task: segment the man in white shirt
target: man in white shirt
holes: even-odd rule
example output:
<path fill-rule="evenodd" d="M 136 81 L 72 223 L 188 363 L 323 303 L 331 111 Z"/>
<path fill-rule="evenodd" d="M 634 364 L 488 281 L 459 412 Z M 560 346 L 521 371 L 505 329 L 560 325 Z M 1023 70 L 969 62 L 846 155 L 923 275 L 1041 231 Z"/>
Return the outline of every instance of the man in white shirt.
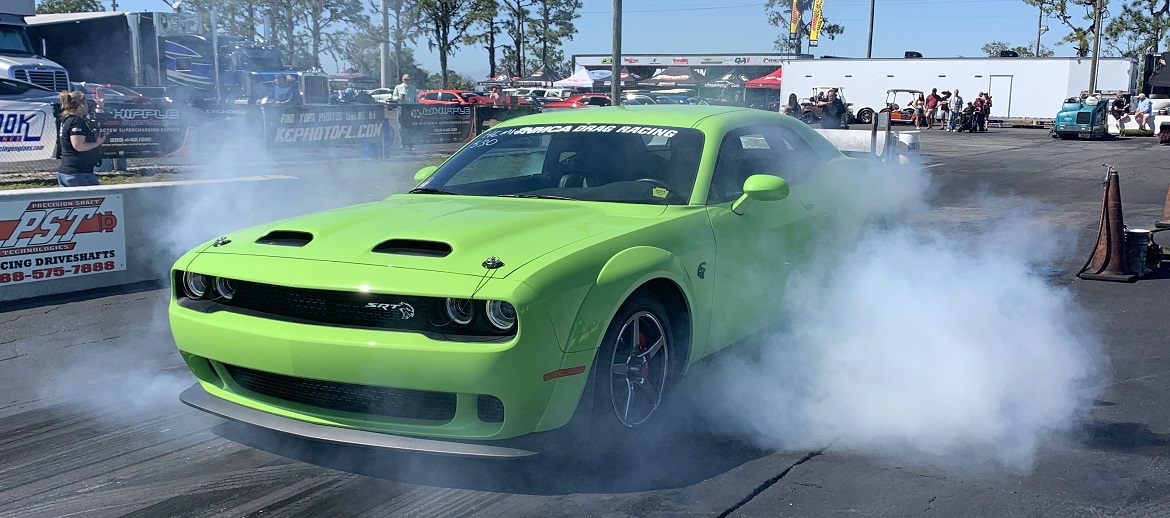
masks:
<path fill-rule="evenodd" d="M 418 91 L 414 86 L 409 83 L 410 78 L 409 74 L 402 75 L 402 82 L 394 87 L 392 94 L 394 100 L 401 104 L 418 104 Z"/>
<path fill-rule="evenodd" d="M 1153 117 L 1152 101 L 1146 97 L 1145 93 L 1139 93 L 1137 97 L 1138 101 L 1134 114 L 1134 118 L 1138 125 L 1139 130 L 1143 129 L 1147 123 L 1151 121 Z M 1151 130 L 1153 129 L 1151 123 Z"/>
<path fill-rule="evenodd" d="M 392 99 L 399 103 L 398 112 L 400 143 L 401 147 L 405 149 L 413 149 L 416 140 L 415 129 L 412 124 L 410 113 L 403 105 L 409 105 L 418 104 L 418 91 L 414 86 L 409 83 L 410 78 L 409 74 L 403 74 L 401 83 L 395 86 L 392 92 Z"/>

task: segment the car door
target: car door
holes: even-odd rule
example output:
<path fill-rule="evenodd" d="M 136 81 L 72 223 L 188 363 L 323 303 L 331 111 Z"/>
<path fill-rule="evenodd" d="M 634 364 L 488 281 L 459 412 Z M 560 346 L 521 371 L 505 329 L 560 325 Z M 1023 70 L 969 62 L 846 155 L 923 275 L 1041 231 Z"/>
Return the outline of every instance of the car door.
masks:
<path fill-rule="evenodd" d="M 441 92 L 439 95 L 438 100 L 446 104 L 459 104 L 460 102 L 456 95 L 454 93 L 446 92 Z"/>
<path fill-rule="evenodd" d="M 803 182 L 820 167 L 820 157 L 795 131 L 781 124 L 748 127 L 726 133 L 718 153 L 708 193 L 707 211 L 716 244 L 712 322 L 708 343 L 715 349 L 742 339 L 769 325 L 779 322 L 783 313 L 785 288 L 791 272 L 807 261 L 814 237 L 814 205 L 801 202 L 801 194 Z M 790 183 L 790 192 L 787 198 L 777 201 L 755 201 L 740 210 L 741 214 L 733 213 L 732 204 L 741 196 L 744 181 L 753 174 L 767 174 L 781 177 Z"/>

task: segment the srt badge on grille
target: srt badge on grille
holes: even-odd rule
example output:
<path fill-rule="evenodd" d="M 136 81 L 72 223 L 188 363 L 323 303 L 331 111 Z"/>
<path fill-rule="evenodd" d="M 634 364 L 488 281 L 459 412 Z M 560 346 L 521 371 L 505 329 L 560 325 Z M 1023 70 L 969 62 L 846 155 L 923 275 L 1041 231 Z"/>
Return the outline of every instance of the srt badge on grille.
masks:
<path fill-rule="evenodd" d="M 409 304 L 404 302 L 400 303 L 382 303 L 368 302 L 365 307 L 367 309 L 375 309 L 383 311 L 397 311 L 401 320 L 411 319 L 415 314 L 414 308 Z"/>

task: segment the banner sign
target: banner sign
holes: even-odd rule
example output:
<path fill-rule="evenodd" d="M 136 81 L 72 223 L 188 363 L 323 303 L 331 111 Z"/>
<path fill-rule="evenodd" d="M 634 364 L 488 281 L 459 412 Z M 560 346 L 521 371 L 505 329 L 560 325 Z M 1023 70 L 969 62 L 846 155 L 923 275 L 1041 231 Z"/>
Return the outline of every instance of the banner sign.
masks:
<path fill-rule="evenodd" d="M 351 104 L 347 105 L 314 105 L 292 106 L 267 105 L 263 107 L 263 116 L 266 144 L 269 149 L 292 148 L 354 146 L 363 144 L 382 143 L 386 109 L 381 105 Z"/>
<path fill-rule="evenodd" d="M 83 196 L 64 197 L 60 195 L 50 200 L 0 202 L 0 286 L 126 270 L 124 215 L 121 195 Z"/>
<path fill-rule="evenodd" d="M 54 158 L 56 144 L 56 123 L 53 118 L 53 109 L 51 104 L 10 101 L 0 101 L 0 162 L 12 162 L 46 160 Z"/>
<path fill-rule="evenodd" d="M 412 105 L 400 105 L 399 110 L 399 119 L 402 137 L 407 144 L 425 144 L 463 142 L 470 139 L 474 132 L 473 115 L 474 106 L 468 105 L 431 105 L 416 104 Z"/>
<path fill-rule="evenodd" d="M 810 32 L 809 46 L 813 47 L 817 46 L 820 32 L 823 22 L 823 18 L 822 14 L 823 8 L 823 0 L 815 0 L 813 6 L 811 25 Z"/>
<path fill-rule="evenodd" d="M 176 106 L 168 104 L 123 104 L 113 105 L 106 103 L 101 112 L 94 113 L 99 125 L 99 132 L 107 136 L 106 142 L 100 147 L 102 156 L 114 158 L 139 158 L 158 157 L 170 155 L 182 148 L 187 136 L 189 125 L 187 118 L 183 117 Z"/>
<path fill-rule="evenodd" d="M 792 7 L 790 15 L 790 34 L 795 35 L 799 32 L 802 15 L 799 9 L 799 0 L 792 0 Z"/>

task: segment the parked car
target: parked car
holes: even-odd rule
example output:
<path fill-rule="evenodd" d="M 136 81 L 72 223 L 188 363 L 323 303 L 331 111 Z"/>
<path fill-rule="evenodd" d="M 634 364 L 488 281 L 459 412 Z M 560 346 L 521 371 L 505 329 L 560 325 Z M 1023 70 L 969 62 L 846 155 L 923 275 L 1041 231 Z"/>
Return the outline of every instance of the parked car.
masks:
<path fill-rule="evenodd" d="M 88 99 L 93 100 L 102 99 L 104 104 L 136 104 L 140 105 L 151 104 L 152 100 L 148 97 L 123 85 L 90 83 L 86 82 L 73 83 L 75 89 L 84 91 Z"/>
<path fill-rule="evenodd" d="M 198 381 L 180 396 L 185 403 L 216 415 L 289 434 L 338 443 L 493 458 L 529 456 L 540 450 L 532 433 L 585 430 L 569 449 L 604 443 L 634 445 L 655 440 L 654 429 L 678 379 L 697 361 L 772 325 L 785 302 L 784 277 L 805 267 L 810 250 L 826 237 L 817 232 L 836 204 L 833 187 L 862 162 L 848 157 L 798 120 L 767 111 L 711 106 L 632 106 L 551 112 L 506 120 L 486 131 L 440 165 L 418 170 L 416 189 L 379 201 L 265 224 L 208 241 L 179 258 L 171 273 L 170 327 L 181 356 Z"/>
<path fill-rule="evenodd" d="M 543 104 L 542 108 L 547 109 L 576 108 L 609 106 L 612 104 L 607 94 L 595 93 L 589 93 L 585 94 L 579 94 L 560 101 L 554 101 Z"/>
<path fill-rule="evenodd" d="M 375 88 L 366 92 L 377 102 L 382 103 L 386 103 L 391 101 L 393 96 L 393 89 L 389 88 Z"/>
<path fill-rule="evenodd" d="M 464 105 L 487 105 L 492 103 L 489 98 L 478 93 L 464 90 L 427 90 L 419 93 L 418 98 L 420 104 Z"/>
<path fill-rule="evenodd" d="M 621 104 L 626 105 L 646 105 L 657 104 L 654 98 L 645 94 L 625 94 L 622 99 Z"/>

